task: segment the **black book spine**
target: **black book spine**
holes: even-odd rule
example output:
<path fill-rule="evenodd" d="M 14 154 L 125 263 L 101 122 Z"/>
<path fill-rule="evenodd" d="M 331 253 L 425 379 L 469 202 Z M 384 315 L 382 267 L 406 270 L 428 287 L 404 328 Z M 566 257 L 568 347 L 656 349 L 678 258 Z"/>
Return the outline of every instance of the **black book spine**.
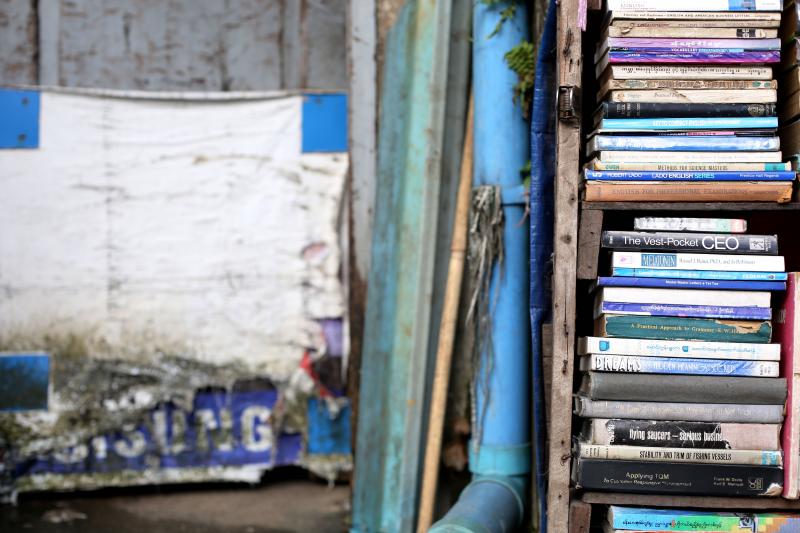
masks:
<path fill-rule="evenodd" d="M 602 247 L 619 250 L 665 251 L 730 254 L 778 255 L 777 235 L 747 235 L 708 233 L 654 233 L 630 231 L 603 231 L 601 241 Z"/>
<path fill-rule="evenodd" d="M 720 117 L 770 117 L 777 116 L 777 106 L 773 103 L 764 103 L 750 104 L 742 103 L 720 104 L 685 103 L 658 103 L 636 102 L 629 103 L 617 102 L 603 102 L 603 118 L 697 118 Z"/>
<path fill-rule="evenodd" d="M 723 376 L 683 376 L 648 374 L 622 374 L 598 372 L 589 372 L 585 374 L 580 391 L 593 399 L 625 401 L 696 403 L 762 405 L 783 405 L 787 392 L 786 378 L 737 377 Z"/>
<path fill-rule="evenodd" d="M 609 435 L 609 444 L 614 445 L 659 447 L 672 448 L 732 449 L 733 449 L 721 424 L 714 422 L 690 422 L 654 421 L 619 419 L 611 419 L 605 424 L 604 429 Z"/>
<path fill-rule="evenodd" d="M 596 460 L 592 459 L 577 459 L 573 475 L 576 487 L 585 489 L 654 494 L 661 493 L 673 493 L 703 495 L 748 496 L 780 496 L 783 484 L 783 469 L 779 467 L 717 464 L 658 463 L 652 462 Z"/>

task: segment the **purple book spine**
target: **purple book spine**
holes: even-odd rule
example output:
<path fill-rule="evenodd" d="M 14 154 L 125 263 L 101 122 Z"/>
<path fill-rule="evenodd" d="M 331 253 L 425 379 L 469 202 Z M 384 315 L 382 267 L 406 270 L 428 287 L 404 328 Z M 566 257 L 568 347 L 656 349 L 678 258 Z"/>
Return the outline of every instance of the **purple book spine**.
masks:
<path fill-rule="evenodd" d="M 661 51 L 617 51 L 611 50 L 609 54 L 609 63 L 616 63 L 756 63 L 776 63 L 780 61 L 780 51 L 753 51 L 731 52 L 682 52 L 665 50 Z"/>
<path fill-rule="evenodd" d="M 608 37 L 608 44 L 609 48 L 623 48 L 644 49 L 657 48 L 666 49 L 683 48 L 704 49 L 709 48 L 759 50 L 779 50 L 781 46 L 780 39 L 708 39 L 686 38 L 641 38 L 619 37 Z"/>
<path fill-rule="evenodd" d="M 749 307 L 711 306 L 667 304 L 648 304 L 613 302 L 602 302 L 599 313 L 618 313 L 641 314 L 653 316 L 667 316 L 701 318 L 738 319 L 767 320 L 771 319 L 771 308 Z"/>

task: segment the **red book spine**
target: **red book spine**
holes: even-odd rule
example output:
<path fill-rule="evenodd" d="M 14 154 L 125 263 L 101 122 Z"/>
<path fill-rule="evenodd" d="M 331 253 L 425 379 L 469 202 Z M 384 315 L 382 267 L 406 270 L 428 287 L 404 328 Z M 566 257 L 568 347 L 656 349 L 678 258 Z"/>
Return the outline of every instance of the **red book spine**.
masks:
<path fill-rule="evenodd" d="M 795 343 L 800 341 L 799 322 L 795 316 L 800 288 L 798 284 L 800 280 L 800 273 L 794 272 L 788 274 L 787 289 L 782 307 L 777 314 L 777 318 L 774 328 L 775 339 L 781 344 L 780 376 L 786 378 L 788 390 L 785 418 L 781 437 L 784 456 L 784 481 L 783 498 L 798 499 L 800 492 L 800 422 L 797 411 L 800 407 L 800 391 L 794 391 L 794 385 L 800 386 L 800 354 L 795 358 Z"/>

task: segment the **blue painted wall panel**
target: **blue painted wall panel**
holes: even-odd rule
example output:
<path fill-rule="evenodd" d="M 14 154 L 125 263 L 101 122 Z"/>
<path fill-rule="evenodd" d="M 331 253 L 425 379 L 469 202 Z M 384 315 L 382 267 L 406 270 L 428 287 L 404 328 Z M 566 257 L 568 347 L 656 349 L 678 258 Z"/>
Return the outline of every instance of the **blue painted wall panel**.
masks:
<path fill-rule="evenodd" d="M 308 442 L 307 453 L 312 454 L 351 454 L 350 444 L 351 432 L 350 418 L 351 414 L 349 405 L 342 409 L 335 418 L 331 418 L 327 408 L 323 402 L 315 398 L 310 398 L 308 404 Z"/>
<path fill-rule="evenodd" d="M 5 353 L 0 355 L 0 411 L 46 410 L 48 406 L 50 355 L 43 353 Z"/>
<path fill-rule="evenodd" d="M 347 96 L 343 94 L 306 94 L 304 98 L 302 112 L 302 153 L 325 152 L 346 152 L 348 148 L 347 107 Z"/>
<path fill-rule="evenodd" d="M 0 148 L 39 148 L 39 118 L 40 96 L 38 91 L 25 91 L 6 89 L 0 89 L 0 129 Z"/>

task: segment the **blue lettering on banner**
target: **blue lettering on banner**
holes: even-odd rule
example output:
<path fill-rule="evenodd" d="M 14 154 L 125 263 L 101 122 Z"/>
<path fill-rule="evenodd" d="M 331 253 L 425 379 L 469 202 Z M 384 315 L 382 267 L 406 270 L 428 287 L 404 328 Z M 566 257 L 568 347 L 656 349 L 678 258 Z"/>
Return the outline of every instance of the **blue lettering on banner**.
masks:
<path fill-rule="evenodd" d="M 674 254 L 651 254 L 641 253 L 641 267 L 668 268 L 675 268 L 677 265 L 677 256 Z"/>
<path fill-rule="evenodd" d="M 278 397 L 276 390 L 257 391 L 228 393 L 224 392 L 198 393 L 195 397 L 192 412 L 187 412 L 172 404 L 164 404 L 148 414 L 144 423 L 128 429 L 94 437 L 87 442 L 44 456 L 37 457 L 17 464 L 14 471 L 15 478 L 44 473 L 69 474 L 111 473 L 126 470 L 140 471 L 155 469 L 224 466 L 258 466 L 269 467 L 298 463 L 304 442 L 301 433 L 275 435 L 271 422 L 271 414 Z"/>

